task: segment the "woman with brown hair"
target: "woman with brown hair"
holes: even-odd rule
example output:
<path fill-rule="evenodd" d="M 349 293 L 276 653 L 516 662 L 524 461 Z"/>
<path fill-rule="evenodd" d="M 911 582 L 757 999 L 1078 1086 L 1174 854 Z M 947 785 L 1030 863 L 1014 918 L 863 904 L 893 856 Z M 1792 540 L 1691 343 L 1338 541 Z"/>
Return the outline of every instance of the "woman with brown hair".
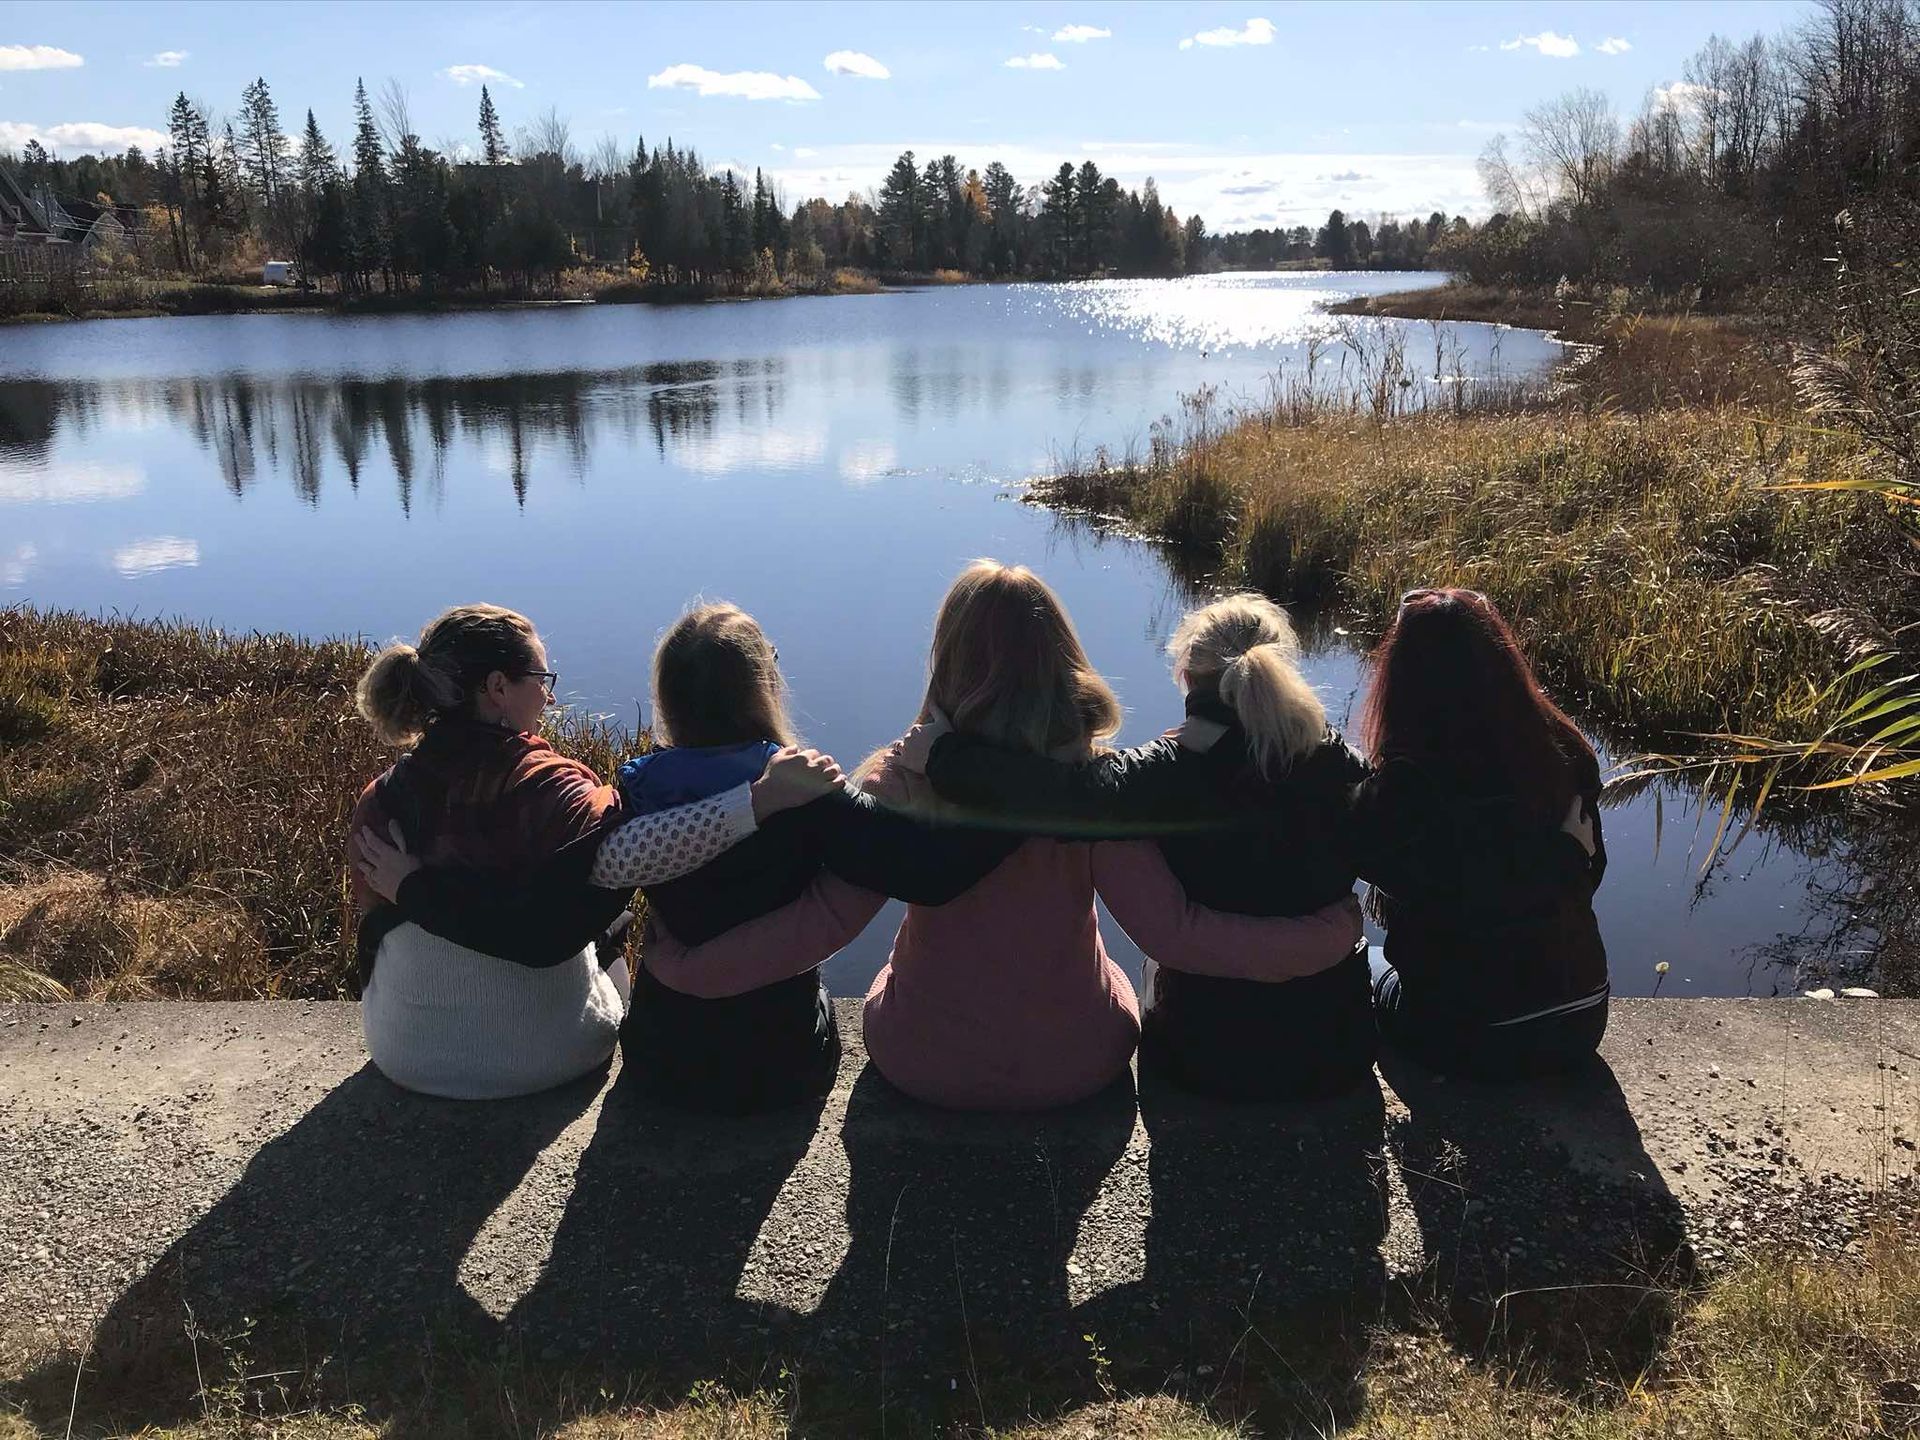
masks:
<path fill-rule="evenodd" d="M 910 906 L 885 966 L 866 997 L 863 1025 L 868 1055 L 888 1081 L 915 1098 L 959 1109 L 1022 1110 L 1068 1104 L 1099 1092 L 1126 1072 L 1139 1032 L 1138 1003 L 1126 975 L 1107 957 L 1095 920 L 1091 844 L 1031 837 L 974 887 L 944 906 Z M 1058 598 L 1031 570 L 981 559 L 956 578 L 937 614 L 921 721 L 944 715 L 956 731 L 1032 754 L 1080 760 L 1119 729 L 1122 711 L 1112 691 L 1092 666 Z M 924 776 L 899 764 L 898 745 L 869 759 L 858 776 L 865 789 L 890 806 L 926 814 L 946 810 Z"/>
<path fill-rule="evenodd" d="M 1374 966 L 1375 1009 L 1384 1040 L 1437 1069 L 1486 1076 L 1523 1075 L 1569 1066 L 1594 1052 L 1605 1030 L 1609 989 L 1606 955 L 1591 901 L 1607 864 L 1598 806 L 1600 775 L 1593 746 L 1543 691 L 1506 623 L 1488 597 L 1465 588 L 1408 591 L 1375 654 L 1361 732 L 1376 772 L 1357 793 L 1356 826 L 1360 875 L 1372 883 L 1374 908 L 1386 927 L 1384 961 Z"/>
<path fill-rule="evenodd" d="M 359 911 L 363 1033 L 375 1064 L 398 1085 L 452 1098 L 492 1098 L 549 1089 L 605 1063 L 613 1048 L 630 992 L 623 958 L 601 965 L 593 940 L 617 920 L 631 891 L 587 883 L 604 834 L 623 818 L 617 794 L 583 764 L 560 755 L 536 732 L 556 681 L 544 645 L 528 618 L 501 606 L 455 606 L 427 625 L 416 645 L 393 644 L 377 655 L 358 687 L 359 710 L 389 743 L 410 748 L 365 790 L 353 813 L 352 897 Z M 621 831 L 622 853 L 636 878 L 664 879 L 696 867 L 754 832 L 758 820 L 838 786 L 828 765 L 793 754 L 718 794 L 667 809 Z M 547 874 L 546 903 L 505 925 L 423 927 L 412 922 L 403 901 L 426 884 L 421 866 L 429 862 L 499 888 Z"/>

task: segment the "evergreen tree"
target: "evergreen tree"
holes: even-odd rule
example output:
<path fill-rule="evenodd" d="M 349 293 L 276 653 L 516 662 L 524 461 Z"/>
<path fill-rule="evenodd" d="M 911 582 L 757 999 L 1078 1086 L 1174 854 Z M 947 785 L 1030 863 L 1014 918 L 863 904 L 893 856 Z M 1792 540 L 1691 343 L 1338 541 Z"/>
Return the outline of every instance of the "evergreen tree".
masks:
<path fill-rule="evenodd" d="M 1070 162 L 1063 162 L 1053 178 L 1044 185 L 1042 209 L 1039 219 L 1045 272 L 1052 275 L 1065 276 L 1073 273 L 1078 229 L 1076 211 L 1075 169 Z"/>
<path fill-rule="evenodd" d="M 925 218 L 920 175 L 913 152 L 908 150 L 897 159 L 882 186 L 878 216 L 878 227 L 886 263 L 902 270 L 918 266 L 924 245 Z"/>
<path fill-rule="evenodd" d="M 490 167 L 502 166 L 509 158 L 509 149 L 497 111 L 491 99 L 488 87 L 483 82 L 480 99 L 478 123 L 482 160 Z"/>
<path fill-rule="evenodd" d="M 264 216 L 273 217 L 288 165 L 288 144 L 280 125 L 276 107 L 264 78 L 258 78 L 243 91 L 241 113 L 241 144 L 237 158 L 244 166 L 250 194 Z"/>
<path fill-rule="evenodd" d="M 313 111 L 308 109 L 297 164 L 298 183 L 304 195 L 310 198 L 316 197 L 326 182 L 339 176 L 338 158 L 318 126 Z"/>
<path fill-rule="evenodd" d="M 379 271 L 390 275 L 390 223 L 386 168 L 378 126 L 362 81 L 357 80 L 354 100 L 355 134 L 353 145 L 354 168 L 349 203 L 355 272 L 363 278 Z"/>
<path fill-rule="evenodd" d="M 1315 236 L 1314 249 L 1316 256 L 1327 259 L 1335 270 L 1349 268 L 1353 259 L 1353 242 L 1343 211 L 1336 209 L 1330 212 L 1327 222 Z"/>

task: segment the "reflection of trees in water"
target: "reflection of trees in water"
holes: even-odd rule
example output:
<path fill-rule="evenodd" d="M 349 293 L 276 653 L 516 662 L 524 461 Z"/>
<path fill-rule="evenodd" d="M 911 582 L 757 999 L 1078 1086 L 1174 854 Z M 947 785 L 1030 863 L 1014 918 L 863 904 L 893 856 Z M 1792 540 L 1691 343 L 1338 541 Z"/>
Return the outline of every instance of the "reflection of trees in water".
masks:
<path fill-rule="evenodd" d="M 730 388 L 738 424 L 771 424 L 786 406 L 785 362 L 776 356 L 724 361 L 681 361 L 610 370 L 413 379 L 225 376 L 56 383 L 33 380 L 0 383 L 0 460 L 44 463 L 62 430 L 84 434 L 127 410 L 156 411 L 177 420 L 213 458 L 225 486 L 243 497 L 263 473 L 286 477 L 302 500 L 316 505 L 329 474 L 342 474 L 357 491 L 373 445 L 385 450 L 404 510 L 410 511 L 429 456 L 436 495 L 445 481 L 448 454 L 462 438 L 496 455 L 523 503 L 537 453 L 557 446 L 577 476 L 585 473 L 596 432 L 609 428 L 631 445 L 648 432 L 663 460 L 678 448 L 711 443 L 720 419 L 723 393 Z"/>

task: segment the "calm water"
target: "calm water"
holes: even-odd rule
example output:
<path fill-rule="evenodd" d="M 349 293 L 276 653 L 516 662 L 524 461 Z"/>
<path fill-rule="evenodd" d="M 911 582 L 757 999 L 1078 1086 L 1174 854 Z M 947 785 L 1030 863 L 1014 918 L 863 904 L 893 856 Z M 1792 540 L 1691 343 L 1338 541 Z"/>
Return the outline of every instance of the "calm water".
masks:
<path fill-rule="evenodd" d="M 104 322 L 0 330 L 0 601 L 210 620 L 226 627 L 408 636 L 445 604 L 483 598 L 525 610 L 540 624 L 569 701 L 639 719 L 654 639 L 689 600 L 727 597 L 759 615 L 778 645 L 805 733 L 849 763 L 898 734 L 917 708 L 933 611 L 953 573 L 980 554 L 1035 565 L 1065 596 L 1092 655 L 1130 708 L 1124 740 L 1148 739 L 1180 714 L 1159 648 L 1189 598 L 1146 546 L 1079 534 L 1015 498 L 1013 486 L 1075 449 L 1142 444 L 1183 393 L 1211 384 L 1225 401 L 1259 398 L 1276 372 L 1299 374 L 1316 339 L 1330 376 L 1344 354 L 1323 301 L 1438 281 L 1433 275 L 1284 275 L 933 291 L 679 308 L 565 308 L 415 317 L 260 316 Z M 1773 958 L 1820 924 L 1807 888 L 1836 878 L 1808 858 L 1749 840 L 1698 889 L 1693 816 L 1670 796 L 1658 848 L 1650 799 L 1609 815 L 1612 864 L 1600 909 L 1621 992 L 1647 993 L 1659 959 L 1671 962 L 1664 993 L 1768 993 L 1797 983 Z M 1525 376 L 1553 363 L 1558 347 L 1533 332 L 1458 325 L 1443 336 L 1444 370 Z M 884 959 L 892 926 L 883 918 L 830 968 L 836 989 L 862 988 Z M 1337 715 L 1359 686 L 1359 663 L 1336 643 L 1312 670 Z M 1407 326 L 1410 354 L 1434 355 L 1432 326 Z M 1116 954 L 1138 958 L 1109 924 Z"/>

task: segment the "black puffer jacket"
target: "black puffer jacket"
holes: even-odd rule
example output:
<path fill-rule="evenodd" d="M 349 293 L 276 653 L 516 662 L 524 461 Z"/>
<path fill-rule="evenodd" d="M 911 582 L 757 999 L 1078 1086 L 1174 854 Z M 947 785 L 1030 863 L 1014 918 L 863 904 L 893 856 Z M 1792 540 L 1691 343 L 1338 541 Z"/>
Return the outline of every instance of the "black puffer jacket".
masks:
<path fill-rule="evenodd" d="M 1386 929 L 1386 957 L 1399 974 L 1409 1012 L 1465 1025 L 1488 1024 L 1534 1013 L 1594 994 L 1607 986 L 1607 958 L 1591 902 L 1607 863 L 1598 804 L 1601 782 L 1592 756 L 1575 757 L 1577 800 L 1568 824 L 1543 824 L 1533 803 L 1518 795 L 1477 793 L 1434 767 L 1399 758 L 1388 759 L 1356 793 L 1354 835 L 1359 872 L 1374 888 L 1374 905 Z M 1571 830 L 1582 822 L 1592 838 L 1591 854 Z"/>

